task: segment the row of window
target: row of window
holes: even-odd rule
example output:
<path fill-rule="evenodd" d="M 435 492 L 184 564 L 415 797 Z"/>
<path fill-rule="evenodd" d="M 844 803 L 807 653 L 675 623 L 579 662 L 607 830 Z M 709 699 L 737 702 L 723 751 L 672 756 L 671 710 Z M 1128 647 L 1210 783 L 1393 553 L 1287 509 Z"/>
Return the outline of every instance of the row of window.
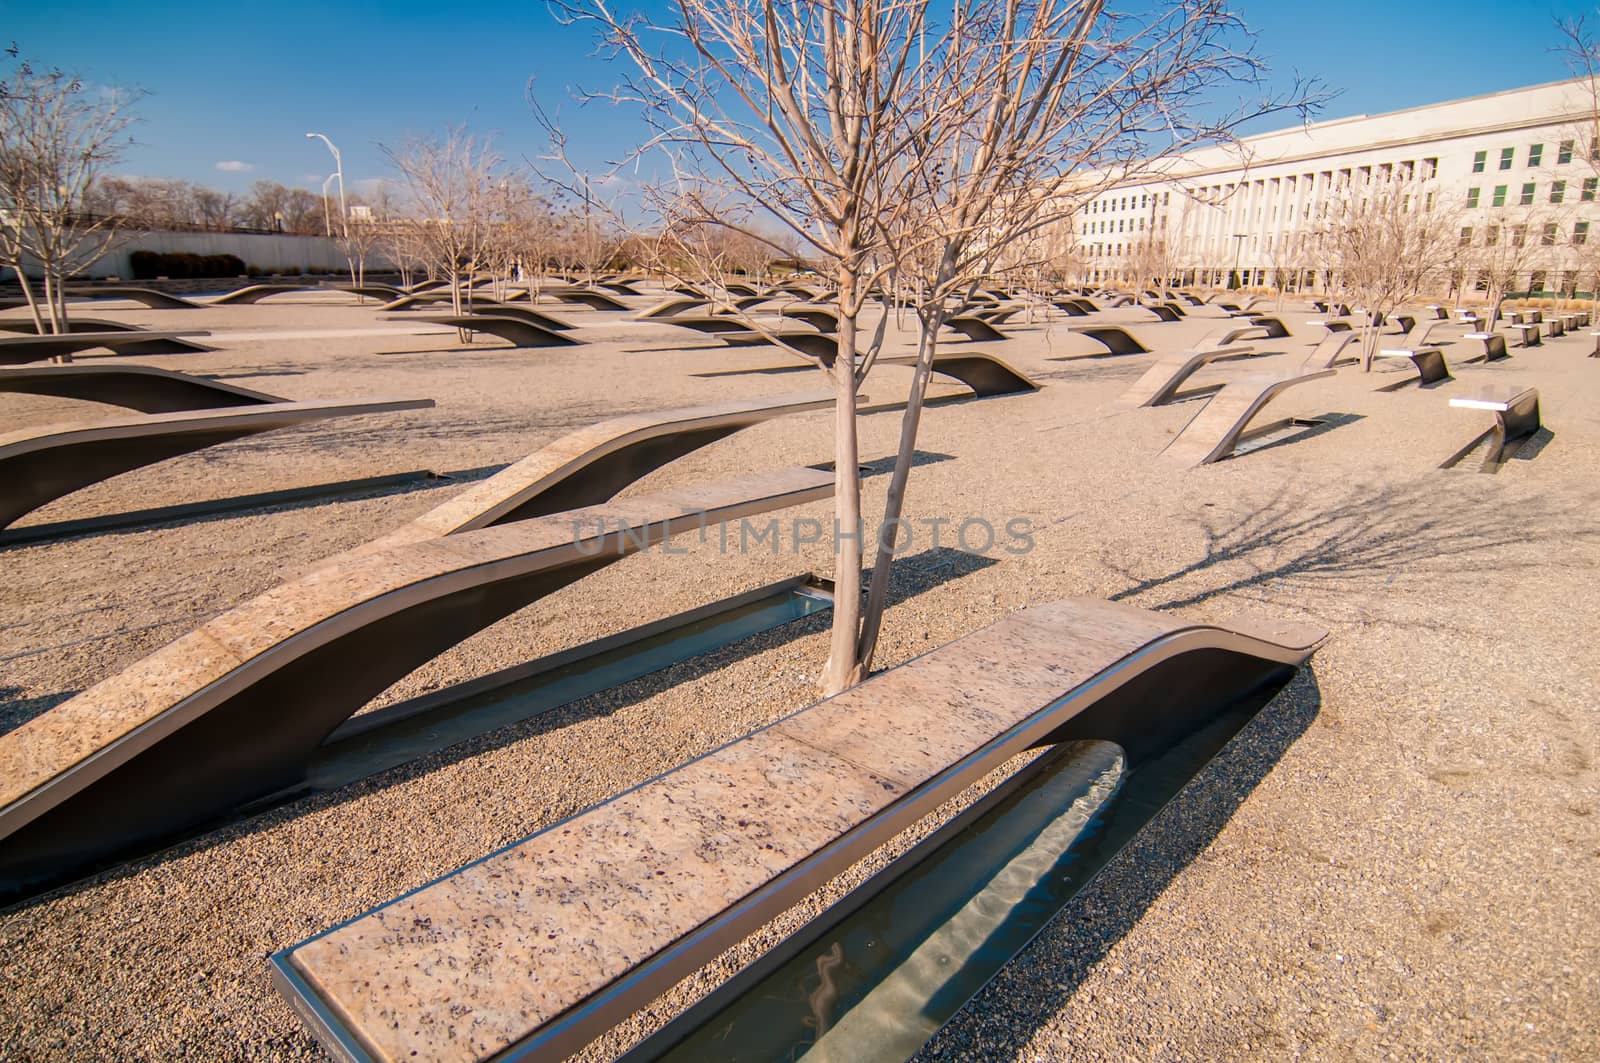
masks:
<path fill-rule="evenodd" d="M 1600 185 L 1600 178 L 1591 177 L 1582 179 L 1580 194 L 1580 202 L 1595 202 Z M 1568 184 L 1564 179 L 1551 182 L 1548 194 L 1548 201 L 1551 205 L 1564 203 Z M 1521 185 L 1517 205 L 1526 206 L 1534 204 L 1537 192 L 1537 182 L 1526 182 Z M 1490 206 L 1501 207 L 1507 205 L 1508 185 L 1498 185 L 1493 187 Z M 1470 209 L 1480 207 L 1482 189 L 1478 187 L 1469 187 L 1466 196 L 1466 207 Z"/>
<path fill-rule="evenodd" d="M 1170 191 L 1157 196 L 1153 194 L 1144 194 L 1091 201 L 1088 213 L 1106 213 L 1129 209 L 1146 209 L 1158 199 L 1161 205 L 1168 205 L 1170 200 Z"/>
<path fill-rule="evenodd" d="M 1556 160 L 1557 165 L 1564 165 L 1572 162 L 1578 143 L 1570 139 L 1559 141 Z M 1526 153 L 1526 165 L 1531 168 L 1541 167 L 1544 157 L 1544 144 L 1536 143 L 1528 146 Z M 1516 147 L 1504 147 L 1499 151 L 1498 170 L 1511 170 L 1515 164 Z M 1489 153 L 1486 149 L 1474 153 L 1472 173 L 1483 173 L 1487 168 Z M 1590 143 L 1589 157 L 1591 161 L 1600 161 L 1600 138 Z"/>
<path fill-rule="evenodd" d="M 1572 246 L 1582 246 L 1586 244 L 1590 229 L 1590 221 L 1574 222 L 1570 239 Z M 1542 228 L 1540 239 L 1541 246 L 1554 246 L 1559 240 L 1559 227 L 1553 223 L 1547 223 Z M 1527 238 L 1528 225 L 1516 225 L 1508 228 L 1511 247 L 1523 247 Z M 1484 231 L 1484 246 L 1497 246 L 1500 240 L 1501 226 L 1487 226 Z M 1475 229 L 1469 226 L 1460 229 L 1459 246 L 1465 247 L 1473 245 Z"/>
<path fill-rule="evenodd" d="M 1142 217 L 1122 219 L 1108 219 L 1083 223 L 1081 235 L 1143 231 L 1146 227 L 1146 218 Z M 1166 229 L 1166 215 L 1159 218 L 1159 228 Z"/>

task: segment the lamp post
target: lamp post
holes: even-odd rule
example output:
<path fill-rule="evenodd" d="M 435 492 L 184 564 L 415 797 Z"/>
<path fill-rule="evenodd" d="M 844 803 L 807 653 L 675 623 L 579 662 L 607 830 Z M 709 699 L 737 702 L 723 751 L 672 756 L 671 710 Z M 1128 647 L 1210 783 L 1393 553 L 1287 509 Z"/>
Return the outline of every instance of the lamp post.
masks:
<path fill-rule="evenodd" d="M 1232 235 L 1236 245 L 1231 279 L 1235 288 L 1239 288 L 1244 286 L 1240 283 L 1239 272 L 1239 260 L 1243 242 L 1247 237 L 1248 234 L 1242 233 L 1236 233 Z"/>
<path fill-rule="evenodd" d="M 341 211 L 341 235 L 348 235 L 345 191 L 342 173 L 342 161 L 340 152 L 328 137 L 320 133 L 308 132 L 304 136 L 322 140 L 330 151 L 336 164 L 336 170 L 334 175 L 337 179 L 339 188 Z M 326 203 L 326 181 L 324 187 L 324 198 Z M 329 234 L 331 237 L 331 225 Z"/>
<path fill-rule="evenodd" d="M 324 209 L 325 223 L 325 236 L 331 238 L 331 224 L 329 208 L 328 189 L 329 183 L 334 180 L 337 174 L 330 174 L 324 181 L 322 187 L 322 197 Z M 343 203 L 341 207 L 343 210 Z"/>

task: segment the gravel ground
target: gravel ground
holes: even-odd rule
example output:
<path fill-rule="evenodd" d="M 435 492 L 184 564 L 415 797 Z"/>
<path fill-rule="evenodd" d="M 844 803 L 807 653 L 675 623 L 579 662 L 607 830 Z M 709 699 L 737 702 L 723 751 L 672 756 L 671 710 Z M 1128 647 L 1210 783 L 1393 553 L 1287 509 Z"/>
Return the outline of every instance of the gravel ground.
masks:
<path fill-rule="evenodd" d="M 1062 323 L 1022 325 L 988 349 L 1048 385 L 1035 395 L 941 405 L 925 421 L 906 517 L 1032 521 L 1035 549 L 980 557 L 917 537 L 901 566 L 879 664 L 894 664 L 1032 602 L 1088 594 L 1215 619 L 1241 608 L 1325 625 L 1334 636 L 1313 662 L 1062 915 L 924 1050 L 927 1058 L 1594 1058 L 1600 1051 L 1600 901 L 1595 653 L 1600 370 L 1583 335 L 1490 366 L 1460 365 L 1455 384 L 1377 393 L 1399 376 L 1355 371 L 1284 393 L 1271 416 L 1336 414 L 1328 427 L 1209 468 L 1179 471 L 1152 459 L 1198 405 L 1123 412 L 1110 403 L 1143 368 L 1140 358 L 1100 358 Z M 268 983 L 265 956 L 810 702 L 825 650 L 825 622 L 814 618 L 340 790 L 301 801 L 0 913 L 0 1059 L 315 1059 L 321 1052 Z M 317 296 L 191 312 L 96 306 L 94 314 L 158 328 L 211 328 L 215 353 L 140 359 L 296 399 L 433 396 L 437 409 L 322 423 L 227 444 L 109 480 L 29 515 L 30 524 L 417 469 L 466 470 L 512 461 L 572 428 L 624 412 L 815 388 L 813 374 L 699 375 L 785 362 L 763 348 L 684 349 L 683 331 L 561 306 L 590 344 L 533 353 L 382 322 L 372 309 Z M 449 497 L 448 484 L 0 550 L 0 730 L 15 726 L 290 574 L 389 530 Z M 725 555 L 708 546 L 633 556 L 484 631 L 397 684 L 382 700 L 411 696 L 807 570 L 829 571 L 825 552 L 784 542 L 779 554 Z M 1447 397 L 1499 379 L 1538 385 L 1549 431 L 1497 476 L 1436 469 L 1489 415 L 1447 408 Z M 809 414 L 758 426 L 674 463 L 629 490 L 635 493 L 830 457 L 829 414 Z M 585 1053 L 612 1056 L 930 828 L 925 822 Z M 111 408 L 7 394 L 7 428 L 113 415 Z M 1159 350 L 1183 348 L 1220 322 L 1135 325 Z M 893 412 L 863 418 L 863 457 L 892 454 L 900 420 Z M 866 389 L 879 402 L 902 394 L 910 373 L 885 366 Z M 1298 335 L 1268 364 L 1292 364 L 1306 347 Z M 880 504 L 883 476 L 868 479 L 868 515 Z"/>

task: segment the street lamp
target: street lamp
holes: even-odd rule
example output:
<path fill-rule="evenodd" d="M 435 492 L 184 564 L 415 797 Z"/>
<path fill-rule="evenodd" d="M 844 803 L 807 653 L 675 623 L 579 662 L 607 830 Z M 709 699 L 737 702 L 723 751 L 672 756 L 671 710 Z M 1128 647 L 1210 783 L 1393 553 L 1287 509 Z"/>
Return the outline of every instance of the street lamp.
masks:
<path fill-rule="evenodd" d="M 328 186 L 335 178 L 337 174 L 330 174 L 324 181 L 322 185 L 322 199 L 324 208 L 325 222 L 325 236 L 331 238 L 331 223 L 329 212 Z M 343 210 L 343 203 L 341 207 Z"/>
<path fill-rule="evenodd" d="M 342 174 L 342 162 L 340 152 L 328 137 L 319 133 L 308 132 L 304 135 L 308 138 L 321 139 L 329 149 L 336 163 L 335 175 L 338 181 L 341 209 L 341 231 L 343 235 L 348 236 L 347 223 L 347 213 L 344 184 Z M 326 203 L 326 181 L 324 187 L 324 198 Z M 331 225 L 329 234 L 331 237 Z"/>

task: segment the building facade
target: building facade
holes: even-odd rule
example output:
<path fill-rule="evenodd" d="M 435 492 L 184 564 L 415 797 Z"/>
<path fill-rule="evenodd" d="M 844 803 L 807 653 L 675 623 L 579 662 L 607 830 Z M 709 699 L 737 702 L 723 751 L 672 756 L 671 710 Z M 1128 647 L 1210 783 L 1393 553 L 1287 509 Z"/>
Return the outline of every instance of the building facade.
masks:
<path fill-rule="evenodd" d="M 1439 256 L 1438 287 L 1486 289 L 1498 275 L 1505 290 L 1556 293 L 1594 290 L 1600 259 L 1588 237 L 1600 214 L 1600 141 L 1594 97 L 1587 82 L 1575 79 L 1378 115 L 1349 117 L 1250 137 L 1233 146 L 1201 149 L 1166 162 L 1159 177 L 1109 187 L 1071 220 L 1073 272 L 1092 283 L 1164 277 L 1175 283 L 1320 289 L 1336 284 L 1335 266 L 1321 244 L 1331 217 L 1377 183 L 1404 182 L 1408 209 L 1436 211 L 1457 235 Z"/>

